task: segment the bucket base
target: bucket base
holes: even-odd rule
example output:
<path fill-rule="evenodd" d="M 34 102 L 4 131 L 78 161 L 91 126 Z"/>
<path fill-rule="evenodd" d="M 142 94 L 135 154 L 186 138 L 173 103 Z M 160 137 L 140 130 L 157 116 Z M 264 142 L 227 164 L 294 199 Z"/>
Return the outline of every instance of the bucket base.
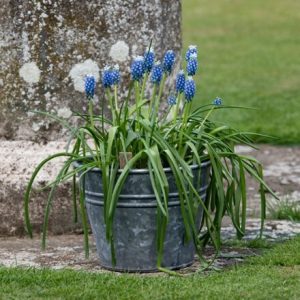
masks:
<path fill-rule="evenodd" d="M 101 264 L 101 262 L 100 261 L 100 266 L 105 269 L 111 271 L 123 273 L 152 273 L 159 272 L 159 269 L 155 268 L 156 269 L 129 269 L 115 268 Z M 189 267 L 195 262 L 193 260 L 192 262 L 186 263 L 178 266 L 172 267 L 164 267 L 163 265 L 163 268 L 166 268 L 170 270 L 178 270 Z"/>

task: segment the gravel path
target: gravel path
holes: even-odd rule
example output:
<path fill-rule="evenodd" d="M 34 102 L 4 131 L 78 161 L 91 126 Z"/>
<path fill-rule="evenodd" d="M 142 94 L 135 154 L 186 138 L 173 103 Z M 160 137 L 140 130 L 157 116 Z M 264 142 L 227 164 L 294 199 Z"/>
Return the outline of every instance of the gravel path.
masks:
<path fill-rule="evenodd" d="M 54 152 L 63 149 L 64 144 L 60 142 L 50 143 L 43 147 L 35 143 L 23 142 L 0 142 L 0 154 L 5 158 L 0 166 L 0 183 L 2 187 L 0 191 L 0 229 L 2 221 L 4 225 L 2 233 L 15 234 L 22 233 L 23 220 L 22 207 L 22 198 L 24 186 L 37 162 Z M 38 267 L 48 267 L 54 269 L 66 268 L 87 270 L 93 272 L 109 272 L 100 268 L 96 254 L 95 247 L 92 241 L 91 256 L 87 261 L 84 257 L 81 234 L 66 234 L 58 236 L 50 236 L 48 247 L 45 252 L 40 251 L 40 240 L 36 238 L 32 241 L 26 238 L 8 237 L 0 237 L 0 265 L 9 266 Z M 265 179 L 270 186 L 280 197 L 300 204 L 300 147 L 276 147 L 262 144 L 259 151 L 243 146 L 237 146 L 237 152 L 253 156 L 263 163 L 265 172 Z M 265 226 L 264 237 L 270 241 L 279 241 L 288 239 L 300 234 L 300 223 L 285 221 L 267 220 Z M 259 235 L 260 223 L 257 217 L 259 213 L 258 185 L 250 179 L 248 183 L 248 193 L 249 201 L 247 229 L 245 239 L 249 240 L 254 239 Z M 219 258 L 214 263 L 214 268 L 221 268 L 243 261 L 246 256 L 258 254 L 257 250 L 233 247 L 224 247 Z M 64 220 L 70 215 L 69 197 L 68 193 L 69 187 L 65 186 L 61 191 L 60 199 L 54 208 L 58 213 L 59 219 L 52 218 L 53 225 L 69 225 L 69 233 L 72 227 L 68 223 L 64 224 Z M 37 188 L 44 185 L 57 170 L 57 166 L 49 165 L 41 175 L 37 182 Z M 235 231 L 226 219 L 221 233 L 224 240 L 232 240 L 235 236 Z M 43 213 L 42 204 L 43 198 L 35 198 L 38 209 L 37 229 Z M 196 260 L 195 264 L 180 272 L 189 273 L 196 271 L 199 267 L 199 261 Z M 209 248 L 204 255 L 209 259 L 213 254 L 213 250 Z M 15 187 L 18 193 L 13 193 Z M 60 228 L 57 232 L 64 232 Z"/>
<path fill-rule="evenodd" d="M 286 200 L 296 202 L 300 205 L 300 147 L 298 146 L 291 147 L 281 146 L 259 145 L 259 150 L 255 150 L 249 147 L 241 146 L 236 147 L 237 152 L 254 157 L 264 165 L 264 176 L 267 183 L 280 198 Z M 249 177 L 247 181 L 248 207 L 248 216 L 256 217 L 260 215 L 259 188 L 258 184 Z M 276 202 L 274 198 L 269 195 L 267 195 L 269 202 Z"/>
<path fill-rule="evenodd" d="M 83 236 L 79 234 L 77 235 L 70 235 L 50 236 L 48 240 L 48 245 L 46 251 L 40 251 L 40 239 L 36 237 L 32 240 L 25 238 L 18 238 L 14 237 L 4 238 L 0 238 L 0 265 L 11 267 L 19 266 L 24 267 L 34 267 L 38 268 L 47 267 L 53 269 L 58 269 L 67 268 L 77 270 L 86 270 L 90 272 L 110 272 L 100 267 L 96 253 L 95 245 L 92 237 L 90 237 L 91 245 L 90 258 L 85 260 L 82 242 Z M 283 241 L 300 234 L 300 223 L 294 223 L 290 221 L 279 221 L 267 220 L 265 229 L 264 236 L 268 241 Z M 223 246 L 220 255 L 214 262 L 212 269 L 219 269 L 242 262 L 246 257 L 259 254 L 261 250 L 255 249 Z M 245 238 L 247 240 L 255 239 L 259 235 L 260 227 L 260 221 L 257 219 L 250 219 L 247 224 L 247 230 Z M 222 231 L 224 240 L 229 241 L 235 237 L 235 231 L 229 223 L 223 227 Z M 189 274 L 197 271 L 202 266 L 197 258 L 192 266 L 180 271 L 182 274 Z M 214 254 L 213 248 L 208 247 L 204 256 L 208 259 L 212 258 Z"/>

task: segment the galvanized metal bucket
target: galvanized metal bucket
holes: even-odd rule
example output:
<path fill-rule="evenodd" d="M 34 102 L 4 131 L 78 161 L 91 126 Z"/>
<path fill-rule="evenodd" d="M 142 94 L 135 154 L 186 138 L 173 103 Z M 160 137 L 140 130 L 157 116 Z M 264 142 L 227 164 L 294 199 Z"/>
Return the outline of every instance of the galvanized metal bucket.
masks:
<path fill-rule="evenodd" d="M 85 202 L 89 220 L 96 243 L 97 252 L 100 259 L 100 265 L 107 269 L 124 272 L 149 272 L 157 270 L 157 260 L 156 239 L 157 225 L 156 221 L 157 207 L 157 202 L 152 187 L 148 170 L 146 169 L 139 169 L 131 170 L 126 180 L 120 195 L 117 206 L 114 219 L 113 228 L 116 262 L 114 267 L 112 263 L 110 246 L 106 240 L 103 207 L 103 194 L 101 174 L 101 169 L 94 168 L 85 174 Z M 169 184 L 169 199 L 168 203 L 169 215 L 169 221 L 165 238 L 162 266 L 171 269 L 179 269 L 191 265 L 194 260 L 195 250 L 193 240 L 185 244 L 185 230 L 181 212 L 178 192 L 171 169 L 166 168 L 165 171 Z M 194 185 L 199 187 L 199 194 L 204 202 L 205 201 L 207 188 L 209 183 L 210 161 L 204 161 L 199 168 L 197 165 L 191 166 L 194 177 Z M 200 206 L 197 218 L 197 226 L 200 227 L 203 212 Z"/>

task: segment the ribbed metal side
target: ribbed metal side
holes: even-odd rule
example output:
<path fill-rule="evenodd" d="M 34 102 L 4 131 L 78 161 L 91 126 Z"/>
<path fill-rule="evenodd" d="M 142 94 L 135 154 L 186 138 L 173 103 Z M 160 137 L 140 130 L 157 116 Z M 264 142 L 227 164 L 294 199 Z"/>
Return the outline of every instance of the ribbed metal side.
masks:
<path fill-rule="evenodd" d="M 121 195 L 120 194 L 119 199 L 125 200 L 126 199 L 127 201 L 118 202 L 117 207 L 156 207 L 158 206 L 155 195 L 154 194 L 150 195 L 145 195 L 129 194 L 127 195 Z M 89 203 L 94 205 L 103 206 L 104 204 L 103 199 L 104 201 L 104 195 L 103 193 L 99 193 L 88 191 L 86 191 L 86 195 L 85 199 L 86 203 Z M 168 206 L 176 206 L 180 205 L 179 197 L 179 193 L 169 193 L 168 197 L 169 201 L 168 202 Z M 202 188 L 198 190 L 198 193 L 203 200 L 206 196 L 206 191 L 208 187 L 208 185 L 207 185 Z M 146 202 L 142 202 L 143 198 L 149 200 Z M 137 200 L 138 201 L 133 201 L 133 200 Z M 176 200 L 173 199 L 178 199 Z"/>
<path fill-rule="evenodd" d="M 156 240 L 157 224 L 156 220 L 157 210 L 157 204 L 148 172 L 139 170 L 135 170 L 130 172 L 122 190 L 119 198 L 113 224 L 114 240 L 116 259 L 116 266 L 112 266 L 110 246 L 107 242 L 105 236 L 105 229 L 103 209 L 103 196 L 101 174 L 101 170 L 94 169 L 85 174 L 86 200 L 86 206 L 89 219 L 96 242 L 97 250 L 100 260 L 100 264 L 104 267 L 112 270 L 130 272 L 149 272 L 157 270 L 156 262 L 157 262 Z M 178 192 L 172 172 L 166 168 L 166 174 L 169 184 L 169 199 L 168 204 L 169 220 L 164 245 L 164 249 L 163 266 L 172 269 L 176 269 L 187 266 L 193 263 L 195 251 L 193 242 L 185 243 L 185 230 L 181 214 L 181 210 Z M 193 166 L 192 169 L 194 176 L 194 186 L 198 188 L 199 194 L 204 202 L 205 201 L 207 188 L 209 183 L 210 163 L 205 161 L 201 166 L 200 173 L 198 166 Z M 203 211 L 199 206 L 196 224 L 200 226 Z"/>

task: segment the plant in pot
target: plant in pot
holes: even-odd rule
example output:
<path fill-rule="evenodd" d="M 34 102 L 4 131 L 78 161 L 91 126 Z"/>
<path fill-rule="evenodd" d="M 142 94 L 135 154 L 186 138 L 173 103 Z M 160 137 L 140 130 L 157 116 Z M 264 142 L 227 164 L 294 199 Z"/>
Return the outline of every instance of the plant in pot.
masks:
<path fill-rule="evenodd" d="M 33 183 L 40 170 L 50 161 L 60 157 L 66 157 L 65 161 L 55 180 L 47 186 L 50 190 L 45 210 L 42 244 L 45 247 L 49 213 L 54 193 L 57 185 L 68 180 L 72 180 L 73 201 L 75 216 L 77 220 L 77 205 L 80 209 L 86 255 L 89 251 L 87 215 L 93 232 L 101 265 L 106 268 L 119 271 L 150 271 L 182 268 L 193 263 L 195 252 L 201 257 L 203 248 L 210 240 L 218 251 L 220 244 L 221 223 L 224 216 L 229 215 L 240 239 L 244 235 L 247 203 L 245 174 L 249 174 L 259 182 L 261 194 L 261 212 L 262 226 L 265 215 L 265 190 L 272 192 L 263 180 L 262 165 L 253 158 L 237 154 L 234 148 L 235 144 L 245 144 L 252 147 L 251 134 L 241 132 L 219 123 L 213 122 L 209 118 L 215 110 L 237 107 L 223 105 L 220 98 L 216 98 L 212 104 L 201 105 L 192 111 L 192 106 L 196 87 L 193 79 L 198 67 L 196 46 L 189 46 L 185 56 L 185 71 L 181 71 L 177 74 L 173 92 L 166 97 L 165 83 L 174 68 L 175 55 L 172 49 L 166 52 L 161 63 L 155 60 L 155 52 L 149 47 L 143 56 L 136 57 L 131 64 L 131 80 L 124 99 L 119 99 L 118 89 L 121 76 L 118 67 L 106 67 L 102 73 L 102 84 L 111 112 L 110 119 L 104 115 L 104 100 L 101 104 L 100 114 L 94 114 L 95 77 L 87 75 L 85 79 L 85 89 L 89 108 L 88 113 L 74 113 L 75 118 L 81 118 L 81 125 L 74 127 L 58 117 L 44 112 L 37 112 L 55 119 L 70 130 L 71 136 L 69 143 L 71 150 L 55 154 L 42 161 L 35 170 L 29 182 L 25 197 L 25 220 L 28 233 L 32 237 L 32 230 L 29 213 L 29 201 Z M 169 104 L 167 110 L 159 110 L 165 103 Z M 76 180 L 78 175 L 79 193 Z"/>

